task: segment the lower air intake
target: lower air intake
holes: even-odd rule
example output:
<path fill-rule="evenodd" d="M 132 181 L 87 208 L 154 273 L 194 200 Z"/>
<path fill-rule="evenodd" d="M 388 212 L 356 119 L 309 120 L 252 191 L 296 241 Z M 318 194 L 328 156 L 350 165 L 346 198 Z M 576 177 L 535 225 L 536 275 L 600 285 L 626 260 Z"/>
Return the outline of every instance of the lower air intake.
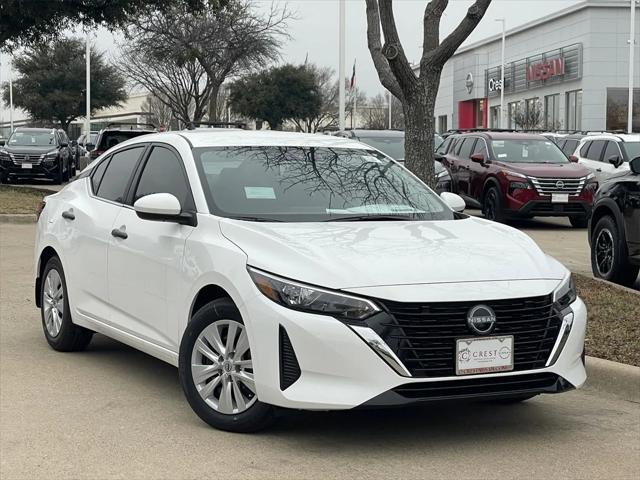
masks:
<path fill-rule="evenodd" d="M 289 337 L 284 327 L 280 325 L 279 330 L 279 342 L 280 364 L 280 387 L 283 392 L 300 378 L 301 372 L 299 364 Z"/>

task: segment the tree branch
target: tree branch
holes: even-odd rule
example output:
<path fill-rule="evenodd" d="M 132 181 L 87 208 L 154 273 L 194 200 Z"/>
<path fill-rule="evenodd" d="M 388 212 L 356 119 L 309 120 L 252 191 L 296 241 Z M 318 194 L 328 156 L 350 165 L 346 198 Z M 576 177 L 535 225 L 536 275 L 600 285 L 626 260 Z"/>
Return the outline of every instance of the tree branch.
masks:
<path fill-rule="evenodd" d="M 367 36 L 368 47 L 381 83 L 388 90 L 399 99 L 403 99 L 404 97 L 402 90 L 392 71 L 386 58 L 382 53 L 380 18 L 378 6 L 378 0 L 366 0 Z"/>
<path fill-rule="evenodd" d="M 379 4 L 379 12 L 385 43 L 382 52 L 388 62 L 390 68 L 399 84 L 401 89 L 405 92 L 415 85 L 417 78 L 410 65 L 400 41 L 395 21 L 392 4 L 393 0 L 378 0 Z"/>
<path fill-rule="evenodd" d="M 440 45 L 431 52 L 423 51 L 423 61 L 425 60 L 424 55 L 430 56 L 430 64 L 435 65 L 442 66 L 455 52 L 475 28 L 483 17 L 492 0 L 477 0 L 474 4 L 469 7 L 466 15 L 455 30 L 446 38 L 440 44 Z"/>

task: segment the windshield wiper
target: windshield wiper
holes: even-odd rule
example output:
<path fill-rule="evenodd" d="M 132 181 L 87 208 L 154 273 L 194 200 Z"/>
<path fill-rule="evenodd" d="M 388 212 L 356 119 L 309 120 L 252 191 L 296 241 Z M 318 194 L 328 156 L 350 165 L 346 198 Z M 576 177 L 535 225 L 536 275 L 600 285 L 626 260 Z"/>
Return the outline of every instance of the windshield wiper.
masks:
<path fill-rule="evenodd" d="M 255 222 L 282 222 L 282 220 L 265 217 L 249 216 L 227 216 L 226 218 L 234 220 L 252 221 Z"/>
<path fill-rule="evenodd" d="M 389 214 L 385 215 L 379 214 L 381 215 L 372 214 L 374 215 L 368 215 L 346 216 L 328 219 L 326 222 L 336 222 L 343 221 L 347 222 L 368 221 L 396 221 L 417 220 L 416 216 L 402 215 L 391 215 Z"/>

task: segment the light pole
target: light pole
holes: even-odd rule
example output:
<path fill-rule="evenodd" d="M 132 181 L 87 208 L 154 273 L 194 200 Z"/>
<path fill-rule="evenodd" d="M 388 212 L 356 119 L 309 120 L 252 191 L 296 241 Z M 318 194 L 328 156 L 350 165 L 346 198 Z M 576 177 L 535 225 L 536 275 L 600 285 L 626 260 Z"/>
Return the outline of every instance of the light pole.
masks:
<path fill-rule="evenodd" d="M 86 40 L 86 54 L 85 52 L 86 60 L 86 104 L 85 127 L 85 143 L 90 142 L 90 133 L 91 129 L 90 124 L 90 118 L 91 104 L 90 100 L 91 96 L 90 87 L 90 35 L 91 34 L 87 33 Z"/>
<path fill-rule="evenodd" d="M 9 56 L 8 68 L 9 84 L 9 108 L 10 130 L 10 134 L 12 134 L 14 129 L 13 118 L 13 99 L 12 76 L 12 60 Z"/>
<path fill-rule="evenodd" d="M 392 128 L 392 96 L 391 92 L 388 91 L 388 127 L 390 131 Z"/>
<path fill-rule="evenodd" d="M 495 20 L 502 23 L 502 33 L 501 56 L 501 69 L 500 92 L 500 128 L 505 129 L 505 110 L 504 101 L 505 79 L 504 71 L 505 67 L 505 36 L 506 22 L 505 18 L 500 18 Z"/>
<path fill-rule="evenodd" d="M 344 131 L 346 126 L 345 105 L 345 91 L 346 87 L 345 82 L 345 34 L 346 0 L 340 0 L 339 3 L 339 129 Z"/>
<path fill-rule="evenodd" d="M 630 28 L 629 51 L 629 71 L 628 86 L 629 90 L 628 95 L 628 108 L 627 127 L 628 133 L 632 133 L 633 113 L 633 104 L 634 82 L 634 61 L 635 39 L 635 6 L 636 0 L 631 0 Z"/>

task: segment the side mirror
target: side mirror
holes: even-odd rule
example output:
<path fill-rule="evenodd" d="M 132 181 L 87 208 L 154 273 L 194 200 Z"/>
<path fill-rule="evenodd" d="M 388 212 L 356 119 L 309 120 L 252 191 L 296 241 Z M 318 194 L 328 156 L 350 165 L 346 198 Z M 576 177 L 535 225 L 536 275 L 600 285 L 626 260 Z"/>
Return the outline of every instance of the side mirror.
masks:
<path fill-rule="evenodd" d="M 578 163 L 579 160 L 577 156 L 573 155 L 572 155 L 568 157 L 569 161 L 573 163 Z"/>
<path fill-rule="evenodd" d="M 623 161 L 618 155 L 615 155 L 608 158 L 607 161 L 616 168 L 620 167 L 622 165 Z"/>
<path fill-rule="evenodd" d="M 476 153 L 476 154 L 471 155 L 470 159 L 474 162 L 482 165 L 486 163 L 486 158 L 484 154 L 480 153 Z"/>
<path fill-rule="evenodd" d="M 466 206 L 466 204 L 462 197 L 456 194 L 449 192 L 442 192 L 440 195 L 441 199 L 455 212 L 463 212 Z"/>
<path fill-rule="evenodd" d="M 61 142 L 61 147 L 68 147 L 69 144 L 66 142 Z"/>
<path fill-rule="evenodd" d="M 86 143 L 85 146 L 84 146 L 87 151 L 90 151 L 94 149 L 95 145 L 91 143 Z"/>
<path fill-rule="evenodd" d="M 633 159 L 632 159 L 630 163 L 630 170 L 636 174 L 640 174 L 640 156 Z"/>
<path fill-rule="evenodd" d="M 71 146 L 75 147 L 78 146 L 78 142 L 76 140 L 72 140 L 71 142 Z"/>
<path fill-rule="evenodd" d="M 156 193 L 139 198 L 134 204 L 134 209 L 139 218 L 152 221 L 171 222 L 192 226 L 196 226 L 196 217 L 194 213 L 187 212 L 183 212 L 179 201 L 174 195 L 167 193 Z"/>

